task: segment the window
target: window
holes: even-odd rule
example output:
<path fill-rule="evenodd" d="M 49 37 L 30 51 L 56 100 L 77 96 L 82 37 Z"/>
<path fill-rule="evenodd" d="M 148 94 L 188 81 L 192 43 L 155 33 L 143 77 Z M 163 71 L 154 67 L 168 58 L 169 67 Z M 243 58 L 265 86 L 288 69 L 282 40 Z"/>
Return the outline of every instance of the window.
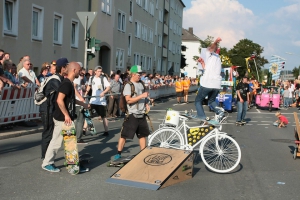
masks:
<path fill-rule="evenodd" d="M 173 44 L 170 38 L 169 41 L 169 51 L 172 51 L 172 44 Z"/>
<path fill-rule="evenodd" d="M 138 21 L 136 21 L 135 24 L 135 37 L 140 38 L 141 36 L 141 23 Z"/>
<path fill-rule="evenodd" d="M 154 15 L 154 2 L 151 0 L 149 4 L 149 12 L 153 17 Z"/>
<path fill-rule="evenodd" d="M 162 22 L 163 22 L 163 11 L 161 10 L 159 10 L 159 21 Z"/>
<path fill-rule="evenodd" d="M 161 47 L 162 47 L 162 37 L 159 33 L 158 35 L 158 46 Z"/>
<path fill-rule="evenodd" d="M 161 71 L 161 59 L 158 59 L 157 61 L 157 65 L 156 69 L 157 71 Z"/>
<path fill-rule="evenodd" d="M 141 57 L 140 64 L 138 64 L 142 67 L 140 68 L 143 68 L 144 60 L 144 56 L 142 54 Z"/>
<path fill-rule="evenodd" d="M 54 21 L 53 38 L 53 43 L 58 44 L 62 44 L 63 32 L 63 16 L 59 14 L 55 13 L 54 14 Z"/>
<path fill-rule="evenodd" d="M 102 7 L 102 12 L 103 12 L 110 15 L 111 13 L 111 0 L 102 0 L 101 9 Z"/>
<path fill-rule="evenodd" d="M 142 4 L 141 0 L 136 0 L 136 2 L 140 7 Z"/>
<path fill-rule="evenodd" d="M 134 53 L 134 65 L 139 65 L 139 54 L 138 53 Z"/>
<path fill-rule="evenodd" d="M 158 9 L 158 0 L 156 0 L 156 9 Z"/>
<path fill-rule="evenodd" d="M 125 13 L 124 13 L 121 11 L 119 11 L 118 14 L 118 30 L 124 32 L 125 32 L 126 22 L 126 18 Z"/>
<path fill-rule="evenodd" d="M 149 28 L 149 38 L 148 42 L 151 43 L 153 43 L 153 30 Z"/>
<path fill-rule="evenodd" d="M 131 56 L 131 44 L 132 46 L 131 41 L 131 34 L 129 34 L 128 39 L 128 56 Z"/>
<path fill-rule="evenodd" d="M 148 29 L 146 25 L 144 25 L 143 23 L 142 28 L 141 34 L 142 40 L 147 41 L 148 37 L 147 38 L 148 33 L 147 35 L 148 31 Z"/>
<path fill-rule="evenodd" d="M 169 26 L 170 29 L 172 30 L 173 25 L 173 21 L 174 20 L 170 19 Z"/>
<path fill-rule="evenodd" d="M 123 68 L 124 66 L 124 50 L 122 49 L 118 49 L 117 47 L 116 54 L 116 68 Z"/>
<path fill-rule="evenodd" d="M 16 36 L 18 32 L 18 5 L 19 1 L 15 0 L 5 0 L 4 3 L 3 22 L 3 28 L 4 34 L 12 35 Z"/>
<path fill-rule="evenodd" d="M 144 4 L 143 5 L 145 10 L 148 11 L 148 7 L 149 3 L 148 0 L 144 0 Z"/>
<path fill-rule="evenodd" d="M 155 24 L 155 35 L 157 35 L 157 25 L 158 21 L 156 19 Z"/>
<path fill-rule="evenodd" d="M 132 22 L 133 10 L 133 4 L 131 0 L 130 2 L 130 8 L 129 17 L 129 21 Z"/>
<path fill-rule="evenodd" d="M 150 57 L 147 58 L 148 62 L 148 66 L 147 70 L 151 70 L 152 66 L 152 58 Z"/>
<path fill-rule="evenodd" d="M 71 28 L 71 47 L 76 48 L 78 48 L 79 34 L 79 21 L 74 19 L 72 19 Z"/>
<path fill-rule="evenodd" d="M 156 60 L 156 46 L 154 46 L 154 60 Z"/>
<path fill-rule="evenodd" d="M 175 46 L 178 45 L 174 42 L 173 41 L 172 48 L 172 52 L 174 55 L 177 47 Z"/>
<path fill-rule="evenodd" d="M 43 38 L 43 26 L 44 10 L 43 8 L 36 5 L 33 5 L 32 10 L 32 39 L 37 40 L 42 40 Z"/>

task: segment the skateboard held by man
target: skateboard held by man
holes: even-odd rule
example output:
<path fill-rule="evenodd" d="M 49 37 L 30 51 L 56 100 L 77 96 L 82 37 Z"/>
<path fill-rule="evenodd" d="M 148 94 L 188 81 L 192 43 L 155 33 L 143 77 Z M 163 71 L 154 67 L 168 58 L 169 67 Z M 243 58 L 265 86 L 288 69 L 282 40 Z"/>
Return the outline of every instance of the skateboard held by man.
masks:
<path fill-rule="evenodd" d="M 68 126 L 69 125 L 63 124 L 62 127 L 61 133 L 63 137 L 63 138 L 65 158 L 65 162 L 64 163 L 67 169 L 68 173 L 75 175 L 79 173 L 80 171 L 80 166 L 78 153 L 77 142 L 76 131 L 74 123 L 72 121 L 72 124 Z"/>

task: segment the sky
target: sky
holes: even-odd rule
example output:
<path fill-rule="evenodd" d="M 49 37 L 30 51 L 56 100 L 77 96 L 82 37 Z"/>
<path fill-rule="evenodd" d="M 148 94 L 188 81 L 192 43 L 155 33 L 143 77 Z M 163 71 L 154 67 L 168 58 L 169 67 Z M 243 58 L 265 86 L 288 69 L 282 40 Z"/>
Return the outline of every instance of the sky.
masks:
<path fill-rule="evenodd" d="M 276 55 L 286 59 L 285 69 L 292 69 L 300 66 L 300 0 L 182 0 L 186 7 L 183 12 L 183 28 L 186 29 L 193 26 L 194 34 L 203 40 L 209 35 L 215 38 L 220 37 L 222 38 L 221 46 L 230 49 L 240 40 L 245 38 L 250 40 L 264 48 L 263 56 L 270 61 L 272 55 Z M 269 67 L 269 63 L 265 67 Z"/>

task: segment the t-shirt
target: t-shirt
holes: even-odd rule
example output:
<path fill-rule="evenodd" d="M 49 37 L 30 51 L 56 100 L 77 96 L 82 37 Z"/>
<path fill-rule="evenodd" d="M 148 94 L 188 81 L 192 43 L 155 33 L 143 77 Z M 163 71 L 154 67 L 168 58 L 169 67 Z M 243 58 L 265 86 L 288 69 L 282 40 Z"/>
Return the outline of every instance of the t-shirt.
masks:
<path fill-rule="evenodd" d="M 37 78 L 41 84 L 43 81 L 45 81 L 46 77 L 44 75 L 40 74 Z"/>
<path fill-rule="evenodd" d="M 247 93 L 249 93 L 249 85 L 250 84 L 241 82 L 237 85 L 236 90 L 239 91 L 241 98 L 245 101 L 249 100 L 247 98 Z M 237 100 L 240 101 L 239 95 L 237 95 Z"/>
<path fill-rule="evenodd" d="M 75 92 L 74 87 L 71 81 L 67 78 L 65 78 L 61 83 L 58 90 L 57 95 L 60 93 L 61 93 L 65 94 L 64 103 L 67 110 L 72 121 L 75 119 Z M 64 115 L 61 111 L 56 101 L 55 102 L 55 110 L 53 114 L 54 119 L 58 120 L 59 121 L 64 121 L 65 119 Z M 57 100 L 57 97 L 56 98 Z"/>
<path fill-rule="evenodd" d="M 283 92 L 283 97 L 285 98 L 289 98 L 290 92 L 288 89 L 285 89 Z"/>
<path fill-rule="evenodd" d="M 128 113 L 131 114 L 144 114 L 145 112 L 145 103 L 147 103 L 147 99 L 143 98 L 145 99 L 141 99 L 137 102 L 132 104 L 127 104 Z M 135 90 L 136 95 L 135 93 L 133 96 L 134 97 L 141 95 L 144 91 L 144 87 L 143 87 L 142 83 L 137 82 L 131 82 L 134 84 Z M 130 84 L 126 84 L 123 91 L 123 95 L 126 96 L 131 96 L 131 88 Z"/>
<path fill-rule="evenodd" d="M 220 57 L 218 54 L 214 53 L 210 53 L 210 51 L 208 50 L 206 50 L 206 59 L 205 67 L 205 71 L 203 75 L 200 80 L 200 83 L 202 87 L 209 88 L 221 89 L 221 84 L 222 78 L 220 74 L 221 74 L 221 62 Z"/>
<path fill-rule="evenodd" d="M 100 94 L 108 87 L 110 87 L 110 83 L 108 81 L 106 77 L 103 77 L 103 82 L 104 86 L 102 86 L 101 79 L 101 77 L 99 77 L 93 76 L 95 77 L 90 77 L 88 85 L 89 84 L 92 88 L 92 96 L 98 96 L 96 97 L 92 97 L 90 100 L 90 104 L 101 105 L 106 106 L 107 104 L 105 95 L 104 97 L 100 97 Z"/>
<path fill-rule="evenodd" d="M 292 98 L 293 96 L 294 88 L 293 90 L 290 86 L 290 88 L 288 88 L 289 92 L 289 98 Z"/>
<path fill-rule="evenodd" d="M 252 82 L 251 81 L 249 84 L 249 91 L 252 92 L 253 90 L 252 86 L 253 88 L 254 86 Z"/>
<path fill-rule="evenodd" d="M 35 71 L 30 70 L 28 71 L 24 68 L 22 68 L 18 73 L 18 74 L 20 80 L 20 84 L 23 84 L 25 81 L 21 78 L 25 76 L 26 77 L 30 80 L 31 80 L 34 85 L 35 83 L 35 81 L 37 78 L 34 72 Z"/>
<path fill-rule="evenodd" d="M 285 116 L 281 115 L 278 117 L 280 121 L 286 124 L 288 124 L 288 120 Z"/>
<path fill-rule="evenodd" d="M 73 82 L 75 85 L 76 83 L 76 88 L 79 94 L 82 95 L 81 79 L 80 77 L 79 77 L 77 78 L 75 78 Z M 75 97 L 78 101 L 80 99 L 75 95 Z"/>

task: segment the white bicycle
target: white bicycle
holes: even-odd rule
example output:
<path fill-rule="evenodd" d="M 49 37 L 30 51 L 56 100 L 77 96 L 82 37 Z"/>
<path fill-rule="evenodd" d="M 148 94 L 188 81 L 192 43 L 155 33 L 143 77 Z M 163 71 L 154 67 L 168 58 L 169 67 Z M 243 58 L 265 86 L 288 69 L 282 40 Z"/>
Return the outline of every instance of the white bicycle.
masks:
<path fill-rule="evenodd" d="M 148 137 L 148 146 L 156 146 L 166 148 L 170 148 L 188 150 L 195 150 L 200 144 L 199 152 L 201 155 L 202 160 L 207 167 L 211 170 L 218 173 L 227 173 L 231 171 L 237 167 L 240 161 L 241 157 L 241 152 L 240 148 L 238 144 L 232 137 L 228 136 L 226 132 L 221 132 L 222 126 L 221 124 L 217 125 L 202 125 L 190 127 L 185 122 L 192 119 L 185 115 L 181 115 L 176 111 L 168 111 L 167 114 L 164 125 L 160 126 L 160 128 Z M 183 122 L 178 126 L 179 121 Z M 173 127 L 169 126 L 167 124 L 175 126 Z M 172 116 L 174 120 L 172 122 Z"/>

